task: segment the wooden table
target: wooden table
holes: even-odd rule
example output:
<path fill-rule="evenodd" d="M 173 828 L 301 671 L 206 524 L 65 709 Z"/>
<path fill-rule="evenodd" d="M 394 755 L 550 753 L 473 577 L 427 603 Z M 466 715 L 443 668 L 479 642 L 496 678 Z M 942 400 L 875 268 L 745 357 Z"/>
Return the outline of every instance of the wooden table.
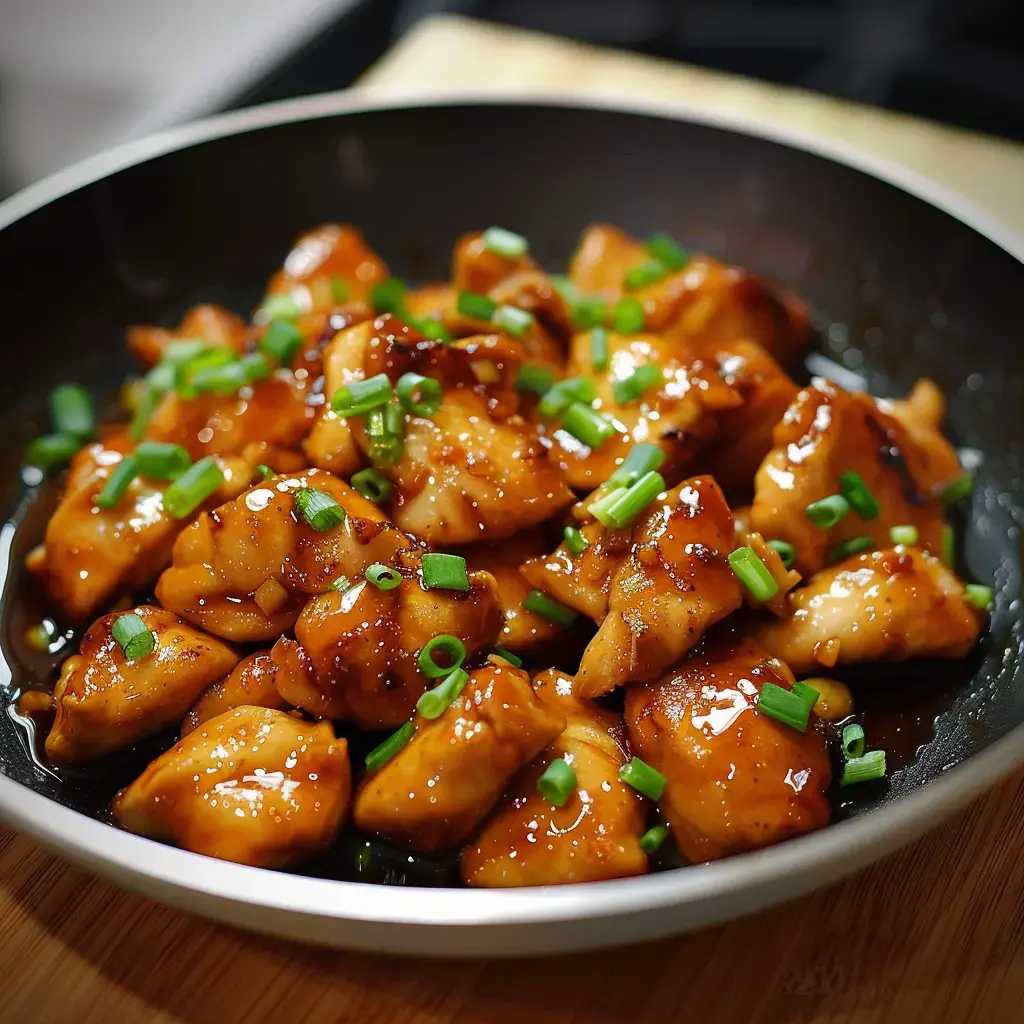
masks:
<path fill-rule="evenodd" d="M 853 879 L 771 912 L 672 941 L 611 952 L 537 961 L 453 963 L 413 961 L 318 950 L 241 934 L 123 892 L 72 867 L 20 836 L 0 831 L 0 1024 L 34 1022 L 303 1022 L 516 1022 L 604 1021 L 889 1024 L 1021 1021 L 1024 1015 L 1024 785 L 1024 774 L 1008 781 L 951 823 Z M 842 136 L 918 168 L 1024 228 L 1024 211 L 1014 205 L 1024 173 L 1022 147 L 886 113 L 691 68 L 678 67 L 450 19 L 424 23 L 367 75 L 366 88 L 398 95 L 432 86 L 529 83 L 707 103 Z"/>

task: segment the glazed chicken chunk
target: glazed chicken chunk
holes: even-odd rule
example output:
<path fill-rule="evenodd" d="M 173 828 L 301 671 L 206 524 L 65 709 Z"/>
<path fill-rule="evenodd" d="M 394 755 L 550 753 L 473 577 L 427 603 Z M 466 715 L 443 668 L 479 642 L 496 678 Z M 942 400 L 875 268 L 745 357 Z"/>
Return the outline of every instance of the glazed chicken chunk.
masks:
<path fill-rule="evenodd" d="M 619 780 L 619 769 L 629 761 L 628 743 L 621 716 L 573 696 L 572 678 L 550 669 L 533 683 L 539 699 L 566 714 L 567 728 L 538 758 L 517 775 L 479 836 L 465 848 L 460 859 L 463 881 L 472 886 L 504 887 L 596 881 L 642 874 L 648 861 L 639 844 L 645 829 L 644 800 L 637 792 Z M 552 805 L 537 790 L 537 779 L 555 758 L 564 758 L 576 774 L 576 790 L 560 808 Z"/>
<path fill-rule="evenodd" d="M 177 843 L 186 850 L 244 864 L 263 867 L 280 867 L 328 847 L 340 829 L 347 812 L 352 787 L 346 740 L 335 738 L 330 722 L 311 724 L 268 707 L 240 706 L 206 722 L 157 759 L 114 800 L 114 817 L 131 832 Z"/>
<path fill-rule="evenodd" d="M 260 651 L 243 658 L 225 678 L 215 683 L 202 694 L 189 711 L 182 723 L 181 732 L 183 737 L 208 720 L 242 705 L 247 705 L 284 710 L 289 706 L 279 693 L 276 684 L 278 666 L 268 651 Z"/>
<path fill-rule="evenodd" d="M 222 346 L 238 353 L 243 352 L 247 338 L 247 325 L 241 317 L 221 307 L 210 304 L 200 304 L 188 309 L 175 330 L 152 326 L 138 326 L 128 329 L 127 340 L 129 349 L 146 366 L 153 366 L 162 359 L 166 350 L 174 341 L 200 339 L 210 346 Z"/>
<path fill-rule="evenodd" d="M 625 715 L 630 741 L 637 755 L 668 778 L 659 806 L 681 851 L 690 861 L 703 862 L 762 847 L 824 826 L 830 817 L 826 793 L 832 775 L 825 741 L 812 716 L 805 733 L 758 712 L 758 698 L 763 685 L 769 682 L 789 690 L 794 680 L 790 670 L 752 640 L 726 641 L 700 648 L 661 679 L 627 689 Z"/>
<path fill-rule="evenodd" d="M 510 778 L 565 729 L 565 714 L 538 701 L 532 690 L 528 673 L 497 659 L 473 673 L 459 698 L 434 721 L 417 714 L 412 738 L 394 757 L 361 783 L 354 801 L 354 820 L 358 827 L 427 854 L 455 846 L 467 839 L 496 803 Z"/>
<path fill-rule="evenodd" d="M 83 636 L 80 652 L 64 661 L 54 695 L 57 716 L 46 740 L 46 755 L 56 762 L 84 762 L 134 745 L 139 739 L 178 723 L 201 692 L 232 669 L 238 660 L 237 652 L 221 641 L 201 633 L 164 608 L 141 605 L 133 610 L 153 634 L 156 649 L 145 657 L 129 659 L 111 630 L 120 613 L 109 613 L 95 622 Z"/>

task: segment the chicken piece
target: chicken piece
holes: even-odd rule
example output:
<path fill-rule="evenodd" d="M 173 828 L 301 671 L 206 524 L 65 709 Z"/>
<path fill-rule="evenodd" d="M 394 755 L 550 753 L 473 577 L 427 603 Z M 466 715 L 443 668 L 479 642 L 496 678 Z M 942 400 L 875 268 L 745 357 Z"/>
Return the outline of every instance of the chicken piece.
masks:
<path fill-rule="evenodd" d="M 757 621 L 751 632 L 772 654 L 785 660 L 796 673 L 807 673 L 828 666 L 922 658 L 958 660 L 967 656 L 979 639 L 987 616 L 964 601 L 964 585 L 935 557 L 918 549 L 901 547 L 856 556 L 818 574 L 789 597 L 791 615 L 782 621 Z"/>
<path fill-rule="evenodd" d="M 623 296 L 625 289 L 624 280 L 627 272 L 650 258 L 644 245 L 614 226 L 596 223 L 585 230 L 569 265 L 568 276 L 581 293 L 600 297 L 611 304 Z"/>
<path fill-rule="evenodd" d="M 83 636 L 79 654 L 64 661 L 55 690 L 56 717 L 46 741 L 46 755 L 56 763 L 86 762 L 116 750 L 130 748 L 139 740 L 181 720 L 188 708 L 206 688 L 229 672 L 239 659 L 233 648 L 188 626 L 172 613 L 156 606 L 137 606 L 134 611 L 155 636 L 156 648 L 152 653 L 129 661 L 112 633 L 113 624 L 123 613 L 111 612 L 95 622 Z"/>
<path fill-rule="evenodd" d="M 157 599 L 166 607 L 216 635 L 240 642 L 272 641 L 293 625 L 310 595 L 325 592 L 338 576 L 360 577 L 375 562 L 389 563 L 398 551 L 412 547 L 411 542 L 388 522 L 378 508 L 328 473 L 313 468 L 300 475 L 271 478 L 252 487 L 235 500 L 201 516 L 175 541 L 172 565 L 159 577 Z M 307 523 L 294 505 L 294 494 L 302 488 L 319 489 L 335 499 L 347 514 L 342 524 L 319 533 Z"/>
<path fill-rule="evenodd" d="M 288 708 L 288 704 L 280 695 L 275 684 L 278 668 L 269 651 L 260 651 L 243 658 L 226 677 L 209 687 L 192 706 L 182 723 L 181 732 L 182 738 L 205 722 L 235 708 L 245 705 L 284 710 Z"/>
<path fill-rule="evenodd" d="M 287 701 L 316 716 L 348 720 L 367 730 L 393 729 L 409 719 L 422 692 L 434 684 L 418 668 L 417 655 L 433 637 L 445 634 L 457 636 L 466 648 L 468 659 L 495 642 L 502 625 L 501 601 L 494 578 L 487 573 L 471 572 L 467 592 L 424 588 L 418 565 L 409 558 L 400 570 L 405 578 L 401 585 L 385 592 L 362 579 L 347 589 L 318 595 L 307 604 L 295 625 L 296 643 L 282 638 L 274 647 L 274 657 L 282 667 L 276 688 Z"/>
<path fill-rule="evenodd" d="M 619 770 L 629 759 L 628 743 L 621 716 L 574 697 L 572 679 L 551 669 L 534 680 L 535 691 L 542 702 L 565 713 L 568 722 L 563 733 L 515 778 L 482 832 L 461 854 L 462 881 L 471 886 L 504 887 L 562 884 L 632 876 L 646 872 L 647 858 L 638 844 L 646 826 L 643 797 L 619 780 Z M 552 806 L 537 790 L 537 779 L 556 757 L 568 761 L 576 774 L 577 788 L 562 808 Z"/>
<path fill-rule="evenodd" d="M 242 706 L 212 718 L 150 764 L 140 777 L 115 797 L 113 815 L 127 830 L 156 839 L 174 842 L 188 851 L 259 867 L 282 867 L 330 846 L 346 818 L 351 792 L 351 777 L 346 739 L 336 739 L 330 722 L 311 724 L 268 707 Z"/>
<path fill-rule="evenodd" d="M 173 518 L 163 507 L 163 494 L 168 482 L 137 476 L 114 508 L 102 509 L 95 505 L 95 498 L 125 454 L 109 446 L 109 442 L 90 444 L 74 455 L 61 501 L 47 524 L 43 544 L 29 555 L 26 566 L 39 577 L 48 594 L 72 620 L 82 621 L 117 597 L 143 590 L 170 561 L 175 538 L 189 521 Z M 251 467 L 234 459 L 220 463 L 226 479 L 211 502 L 240 494 L 251 478 Z"/>
<path fill-rule="evenodd" d="M 942 433 L 942 425 L 945 414 L 945 399 L 939 388 L 930 379 L 922 378 L 916 382 L 909 396 L 903 400 L 888 401 L 883 399 L 877 400 L 878 406 L 899 421 L 907 431 L 918 451 L 925 478 L 934 482 L 936 488 L 948 485 L 963 475 L 956 451 Z"/>
<path fill-rule="evenodd" d="M 787 618 L 792 611 L 786 596 L 799 585 L 803 578 L 793 569 L 787 569 L 779 552 L 767 543 L 759 533 L 749 532 L 745 524 L 736 521 L 736 547 L 747 546 L 751 549 L 772 576 L 778 588 L 775 594 L 765 602 L 755 598 L 749 589 L 743 587 L 743 602 L 753 608 L 765 608 L 780 618 Z"/>
<path fill-rule="evenodd" d="M 451 315 L 455 309 L 458 293 L 454 286 L 447 282 L 435 282 L 407 292 L 405 296 L 404 309 L 415 323 L 419 323 L 424 320 L 444 321 L 446 317 Z"/>
<path fill-rule="evenodd" d="M 517 652 L 529 650 L 546 644 L 563 634 L 560 626 L 522 607 L 522 603 L 533 588 L 520 571 L 521 564 L 528 559 L 545 556 L 547 546 L 541 529 L 531 528 L 503 541 L 478 543 L 460 550 L 471 570 L 486 572 L 492 575 L 496 582 L 504 616 L 504 625 L 496 641 L 498 646 Z"/>
<path fill-rule="evenodd" d="M 631 551 L 618 565 L 608 587 L 608 611 L 584 653 L 577 678 L 581 698 L 595 697 L 627 682 L 652 680 L 699 642 L 707 629 L 739 607 L 742 587 L 726 561 L 734 540 L 733 518 L 722 494 L 712 477 L 690 478 L 652 503 L 650 510 L 633 528 Z"/>
<path fill-rule="evenodd" d="M 244 350 L 248 333 L 247 325 L 242 318 L 221 307 L 210 304 L 202 304 L 191 307 L 186 311 L 177 328 L 169 329 L 153 326 L 136 326 L 128 328 L 127 337 L 128 347 L 144 366 L 153 366 L 161 360 L 168 345 L 179 340 L 203 340 L 211 346 L 222 346 L 239 353 Z"/>
<path fill-rule="evenodd" d="M 354 822 L 359 829 L 386 837 L 422 853 L 434 853 L 465 841 L 496 803 L 510 778 L 562 732 L 567 722 L 563 713 L 536 700 L 527 673 L 495 658 L 491 663 L 473 672 L 461 696 L 436 719 L 429 721 L 418 714 L 414 720 L 415 732 L 410 741 L 389 761 L 361 783 L 354 801 Z"/>
<path fill-rule="evenodd" d="M 670 479 L 678 480 L 695 451 L 705 444 L 715 428 L 714 413 L 740 406 L 741 398 L 721 377 L 716 368 L 707 367 L 681 345 L 650 334 L 623 335 L 607 331 L 608 370 L 594 371 L 589 331 L 572 337 L 567 375 L 591 380 L 598 400 L 597 406 L 614 424 L 617 432 L 593 450 L 563 429 L 550 423 L 544 427 L 552 442 L 551 458 L 560 465 L 570 486 L 578 490 L 592 490 L 609 478 L 625 458 L 634 442 L 657 442 L 670 457 L 661 471 Z M 661 372 L 657 382 L 637 399 L 620 405 L 615 398 L 616 383 L 631 377 L 639 366 L 656 365 Z"/>
<path fill-rule="evenodd" d="M 798 393 L 797 386 L 761 346 L 751 341 L 739 340 L 727 345 L 714 356 L 722 379 L 740 394 L 743 403 L 735 408 L 723 409 L 717 413 L 715 433 L 709 444 L 701 451 L 699 463 L 703 470 L 714 476 L 727 495 L 741 494 L 749 496 L 756 472 L 773 446 L 773 431 Z"/>
<path fill-rule="evenodd" d="M 904 524 L 917 526 L 921 547 L 934 552 L 941 551 L 943 516 L 939 497 L 949 478 L 933 475 L 934 462 L 895 417 L 882 410 L 869 395 L 847 392 L 833 383 L 818 379 L 801 391 L 773 433 L 774 446 L 756 475 L 750 527 L 766 538 L 789 542 L 796 550 L 795 568 L 806 577 L 827 565 L 833 545 L 858 537 L 869 536 L 877 549 L 888 545 L 891 527 Z M 817 528 L 806 515 L 806 506 L 839 491 L 842 472 L 857 472 L 880 505 L 880 515 L 867 521 L 851 510 L 831 529 Z"/>
<path fill-rule="evenodd" d="M 279 371 L 272 376 L 242 389 L 233 396 L 203 394 L 187 400 L 174 390 L 165 395 L 146 426 L 146 439 L 178 444 L 187 449 L 194 460 L 212 454 L 235 455 L 257 441 L 277 447 L 295 448 L 313 427 L 315 410 L 308 402 L 307 378 Z"/>
<path fill-rule="evenodd" d="M 698 650 L 659 680 L 627 689 L 624 715 L 635 754 L 666 776 L 667 784 L 659 806 L 682 853 L 693 862 L 703 862 L 767 846 L 827 825 L 830 811 L 826 793 L 831 780 L 830 762 L 824 737 L 813 722 L 804 733 L 760 713 L 756 704 L 765 681 L 789 689 L 795 680 L 787 667 L 750 640 L 721 642 Z"/>

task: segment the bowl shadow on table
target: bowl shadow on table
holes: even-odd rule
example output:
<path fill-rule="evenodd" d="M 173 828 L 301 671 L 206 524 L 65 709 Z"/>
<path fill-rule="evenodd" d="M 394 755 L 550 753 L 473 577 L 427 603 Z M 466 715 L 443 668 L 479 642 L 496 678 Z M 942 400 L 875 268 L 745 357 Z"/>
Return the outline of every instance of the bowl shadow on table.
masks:
<path fill-rule="evenodd" d="M 52 966 L 52 980 L 33 986 L 32 1019 L 81 1020 L 83 990 L 104 1019 L 148 1019 L 149 1014 L 193 1024 L 289 1020 L 434 1021 L 698 1020 L 764 1022 L 830 1021 L 855 1009 L 867 1020 L 918 1020 L 1012 1019 L 1024 997 L 1024 973 L 1010 971 L 1024 962 L 1024 873 L 1019 868 L 1024 842 L 1024 777 L 1013 778 L 949 824 L 867 872 L 786 906 L 687 936 L 618 950 L 518 961 L 454 961 L 401 959 L 312 948 L 207 923 L 177 910 L 122 895 L 113 887 L 51 857 L 43 873 L 14 871 L 3 883 L 16 907 L 63 944 L 70 959 Z M 14 950 L 8 937 L 7 965 L 28 961 L 32 949 Z M 30 1019 L 3 1015 L 16 1010 L 17 996 L 0 1008 L 0 1019 Z M 27 839 L 7 837 L 31 852 Z"/>

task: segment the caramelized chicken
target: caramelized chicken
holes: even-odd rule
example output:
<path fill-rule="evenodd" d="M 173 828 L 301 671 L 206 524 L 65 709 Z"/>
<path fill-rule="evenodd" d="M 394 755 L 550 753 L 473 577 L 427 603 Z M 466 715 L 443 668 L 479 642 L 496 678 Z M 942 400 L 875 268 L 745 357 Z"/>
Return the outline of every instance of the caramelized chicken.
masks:
<path fill-rule="evenodd" d="M 882 410 L 889 413 L 900 422 L 909 434 L 921 462 L 923 477 L 938 488 L 953 482 L 962 475 L 956 451 L 941 431 L 945 410 L 945 399 L 938 387 L 930 379 L 920 379 L 915 384 L 909 396 L 903 400 L 890 401 L 880 399 L 876 402 Z"/>
<path fill-rule="evenodd" d="M 336 739 L 330 723 L 311 724 L 270 708 L 242 706 L 209 720 L 148 766 L 140 777 L 117 796 L 113 808 L 116 819 L 132 832 L 177 843 L 186 850 L 253 866 L 281 867 L 329 846 L 344 822 L 352 789 L 346 739 Z"/>
<path fill-rule="evenodd" d="M 216 635 L 241 642 L 273 640 L 293 625 L 311 594 L 324 593 L 339 576 L 359 577 L 375 562 L 389 563 L 398 551 L 411 548 L 411 542 L 393 527 L 376 507 L 330 474 L 313 468 L 300 475 L 272 478 L 250 488 L 234 501 L 202 515 L 180 535 L 174 546 L 173 563 L 161 576 L 157 585 L 157 598 L 166 607 Z M 307 488 L 323 491 L 339 503 L 347 515 L 341 524 L 320 533 L 307 523 L 293 503 L 296 491 Z"/>
<path fill-rule="evenodd" d="M 510 778 L 565 729 L 565 714 L 536 700 L 527 673 L 497 659 L 473 673 L 461 696 L 434 721 L 415 716 L 413 737 L 394 757 L 361 783 L 354 801 L 354 819 L 357 827 L 428 854 L 463 843 L 496 803 Z"/>
<path fill-rule="evenodd" d="M 752 632 L 771 654 L 784 659 L 795 672 L 805 673 L 836 664 L 848 665 L 866 662 L 911 660 L 916 658 L 963 659 L 979 640 L 986 616 L 964 601 L 964 586 L 936 557 L 916 549 L 899 547 L 856 556 L 814 576 L 807 585 L 789 595 L 791 614 L 785 620 L 757 622 Z"/>
<path fill-rule="evenodd" d="M 832 546 L 858 537 L 869 537 L 876 548 L 888 545 L 891 527 L 910 524 L 918 528 L 921 547 L 934 552 L 940 551 L 943 521 L 939 495 L 949 481 L 946 470 L 919 445 L 898 419 L 881 409 L 869 395 L 847 392 L 831 383 L 817 378 L 809 388 L 803 389 L 774 431 L 774 447 L 757 473 L 750 526 L 766 538 L 790 542 L 796 550 L 795 569 L 808 576 L 826 566 Z M 851 510 L 831 530 L 814 526 L 806 512 L 807 506 L 839 491 L 842 472 L 857 472 L 880 505 L 880 514 L 867 521 Z"/>
<path fill-rule="evenodd" d="M 212 346 L 222 346 L 239 353 L 243 352 L 249 331 L 243 319 L 223 308 L 210 304 L 199 304 L 187 310 L 176 329 L 171 330 L 153 326 L 137 326 L 129 328 L 127 335 L 128 347 L 144 366 L 152 366 L 160 361 L 168 345 L 177 340 L 201 340 Z"/>
<path fill-rule="evenodd" d="M 766 681 L 789 690 L 794 677 L 787 667 L 750 640 L 714 644 L 696 652 L 660 680 L 627 689 L 625 715 L 631 743 L 638 756 L 666 776 L 668 782 L 659 804 L 681 852 L 693 862 L 707 861 L 765 846 L 823 827 L 829 820 L 829 805 L 825 794 L 830 782 L 830 764 L 824 739 L 812 721 L 804 733 L 758 712 L 757 701 Z"/>
<path fill-rule="evenodd" d="M 594 224 L 584 231 L 569 266 L 568 275 L 570 280 L 582 294 L 597 296 L 608 302 L 615 302 L 624 295 L 626 274 L 633 268 L 645 262 L 650 257 L 643 244 L 614 226 L 603 224 Z"/>
<path fill-rule="evenodd" d="M 744 603 L 754 608 L 765 608 L 780 618 L 788 617 L 791 611 L 787 595 L 799 585 L 802 579 L 799 573 L 794 570 L 786 568 L 782 557 L 777 549 L 769 545 L 760 534 L 749 530 L 749 523 L 746 515 L 739 515 L 749 510 L 739 510 L 734 514 L 736 547 L 748 546 L 769 572 L 778 588 L 775 594 L 766 601 L 756 599 L 749 589 L 744 586 L 743 593 Z"/>
<path fill-rule="evenodd" d="M 630 759 L 625 730 L 620 716 L 574 697 L 572 679 L 552 669 L 537 678 L 533 686 L 540 700 L 566 714 L 567 725 L 563 733 L 511 783 L 490 821 L 461 855 L 462 880 L 472 886 L 503 887 L 597 881 L 645 873 L 647 858 L 638 845 L 645 828 L 644 801 L 636 791 L 618 780 L 619 770 Z M 575 772 L 577 787 L 564 805 L 555 808 L 537 791 L 537 780 L 553 759 L 564 758 Z"/>
<path fill-rule="evenodd" d="M 495 642 L 502 624 L 501 601 L 495 580 L 488 573 L 470 573 L 467 592 L 425 588 L 416 565 L 401 570 L 405 578 L 401 585 L 385 592 L 362 579 L 347 589 L 315 596 L 306 606 L 295 625 L 296 643 L 282 638 L 274 647 L 274 657 L 282 667 L 276 685 L 284 699 L 318 717 L 351 720 L 361 728 L 373 730 L 393 728 L 408 720 L 420 695 L 432 684 L 418 667 L 417 656 L 430 639 L 445 633 L 460 638 L 469 657 Z"/>
<path fill-rule="evenodd" d="M 205 722 L 237 707 L 246 705 L 283 710 L 290 706 L 280 695 L 276 686 L 278 668 L 269 651 L 260 651 L 241 660 L 227 676 L 207 689 L 192 706 L 182 723 L 181 732 L 183 737 Z"/>
<path fill-rule="evenodd" d="M 155 636 L 155 651 L 130 661 L 111 632 L 120 613 L 112 612 L 97 620 L 83 636 L 80 652 L 64 661 L 55 691 L 56 717 L 46 741 L 47 757 L 56 762 L 83 762 L 134 745 L 137 741 L 179 721 L 201 692 L 232 669 L 239 657 L 231 647 L 190 627 L 169 611 L 153 606 L 139 606 L 133 610 Z"/>

